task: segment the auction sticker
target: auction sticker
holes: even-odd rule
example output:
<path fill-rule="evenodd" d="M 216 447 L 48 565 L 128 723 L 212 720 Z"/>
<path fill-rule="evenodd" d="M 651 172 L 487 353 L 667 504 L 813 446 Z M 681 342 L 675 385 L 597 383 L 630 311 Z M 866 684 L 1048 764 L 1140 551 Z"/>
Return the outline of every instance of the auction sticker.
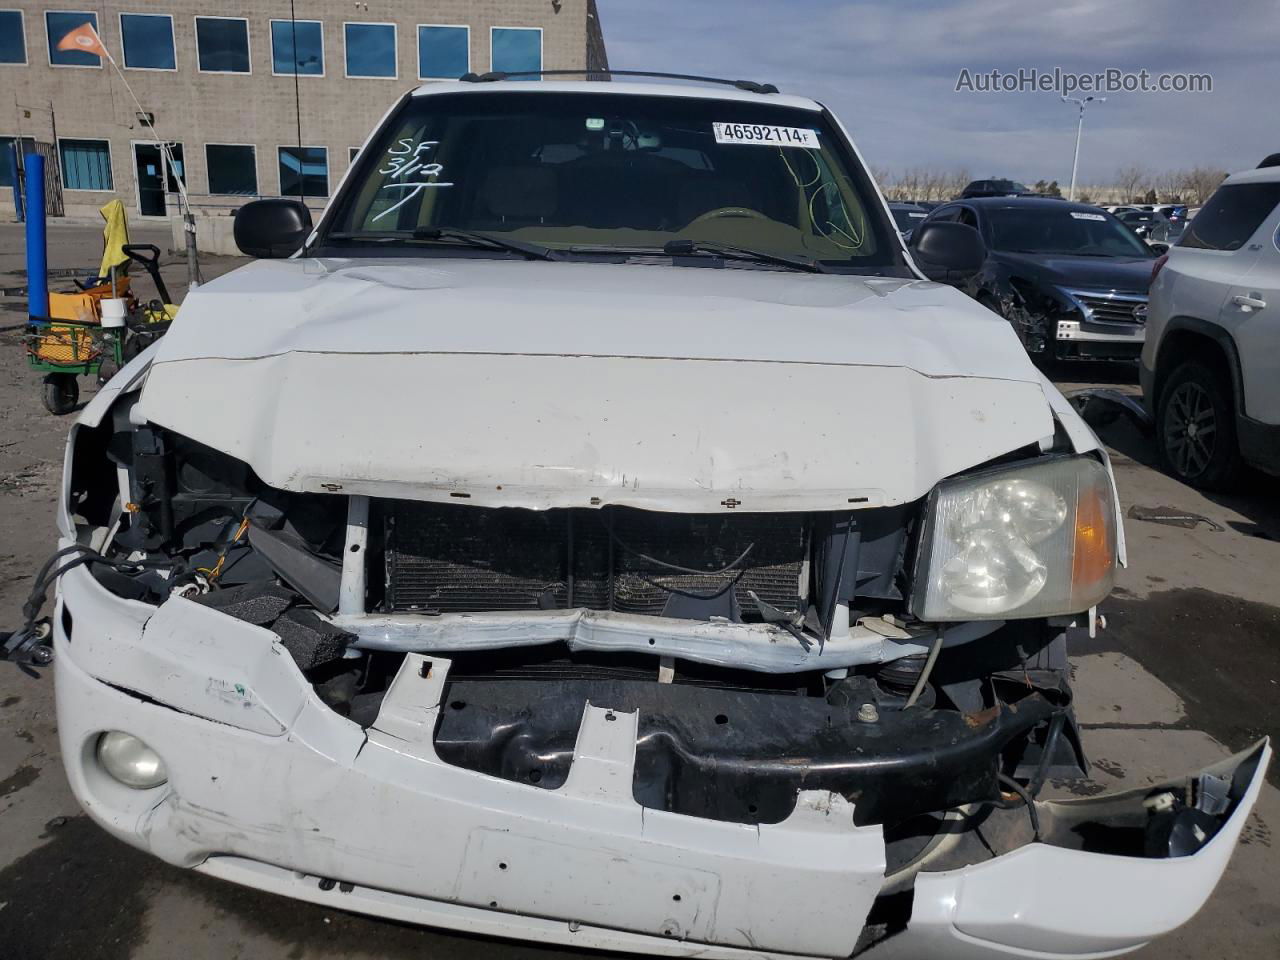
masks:
<path fill-rule="evenodd" d="M 1075 219 L 1082 220 L 1101 221 L 1106 222 L 1106 215 L 1086 212 L 1069 211 L 1071 217 Z"/>
<path fill-rule="evenodd" d="M 799 147 L 811 149 L 821 149 L 817 132 L 813 129 L 768 125 L 721 122 L 712 122 L 716 143 Z"/>

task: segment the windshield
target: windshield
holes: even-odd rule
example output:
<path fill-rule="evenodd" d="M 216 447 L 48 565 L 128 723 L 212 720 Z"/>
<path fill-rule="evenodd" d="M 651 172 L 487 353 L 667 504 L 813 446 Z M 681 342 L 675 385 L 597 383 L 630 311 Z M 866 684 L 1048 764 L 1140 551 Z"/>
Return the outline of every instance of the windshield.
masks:
<path fill-rule="evenodd" d="M 991 234 L 992 247 L 998 251 L 1044 254 L 1150 258 L 1153 254 L 1147 246 L 1113 216 L 1100 212 L 1075 210 L 1054 204 L 1045 208 L 1019 207 L 988 208 L 986 212 Z"/>
<path fill-rule="evenodd" d="M 381 248 L 426 240 L 448 247 L 438 231 L 474 231 L 570 254 L 659 251 L 670 241 L 722 244 L 853 268 L 901 264 L 868 178 L 823 113 L 754 102 L 607 93 L 548 93 L 502 91 L 411 96 L 363 151 L 323 229 L 322 246 L 378 240 Z"/>
<path fill-rule="evenodd" d="M 901 231 L 913 230 L 928 214 L 923 210 L 901 207 L 891 207 L 890 211 L 897 227 Z"/>
<path fill-rule="evenodd" d="M 974 195 L 993 195 L 1026 193 L 1030 192 L 1025 184 L 1010 180 L 984 180 L 971 182 L 963 192 Z"/>

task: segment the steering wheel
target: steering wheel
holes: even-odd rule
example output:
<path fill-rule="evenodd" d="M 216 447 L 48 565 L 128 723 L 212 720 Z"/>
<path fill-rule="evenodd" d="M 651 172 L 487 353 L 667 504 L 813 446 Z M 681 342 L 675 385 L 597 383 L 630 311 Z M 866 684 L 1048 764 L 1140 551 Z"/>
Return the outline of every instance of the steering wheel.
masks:
<path fill-rule="evenodd" d="M 726 206 L 707 211 L 697 216 L 690 222 L 690 226 L 709 220 L 723 218 L 744 218 L 765 220 L 770 219 L 759 211 L 749 208 L 738 206 Z"/>

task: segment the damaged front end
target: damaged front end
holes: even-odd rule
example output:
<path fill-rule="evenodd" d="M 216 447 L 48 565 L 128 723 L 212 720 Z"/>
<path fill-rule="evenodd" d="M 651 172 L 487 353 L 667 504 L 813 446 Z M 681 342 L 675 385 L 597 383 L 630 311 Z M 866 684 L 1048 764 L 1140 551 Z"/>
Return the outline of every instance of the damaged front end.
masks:
<path fill-rule="evenodd" d="M 1059 359 L 1134 359 L 1140 351 L 1144 338 L 1147 303 L 1146 292 L 1082 289 L 1024 280 L 1014 277 L 1005 282 L 998 298 L 998 312 L 1008 319 L 1029 353 Z"/>
<path fill-rule="evenodd" d="M 64 546 L 84 558 L 62 574 L 53 622 L 62 747 L 74 792 L 107 830 L 172 862 L 269 890 L 398 919 L 594 947 L 667 954 L 839 956 L 983 941 L 993 954 L 1031 950 L 1065 956 L 1124 949 L 1186 918 L 1169 916 L 1069 937 L 1047 901 L 1026 910 L 971 889 L 1014 890 L 1029 856 L 1103 878 L 1197 863 L 1194 887 L 1207 897 L 1256 789 L 1265 747 L 1179 785 L 1069 805 L 1036 799 L 1046 780 L 1083 776 L 1087 768 L 1072 710 L 1066 647 L 1077 618 L 1109 591 L 1119 550 L 1112 485 L 1103 462 L 1061 440 L 1025 449 L 940 484 L 920 501 L 825 511 L 742 513 L 677 513 L 589 504 L 540 510 L 274 489 L 238 460 L 142 418 L 127 386 L 86 413 L 70 441 L 61 516 Z M 116 778 L 102 756 L 104 738 L 119 731 L 163 759 L 164 781 L 136 789 Z"/>

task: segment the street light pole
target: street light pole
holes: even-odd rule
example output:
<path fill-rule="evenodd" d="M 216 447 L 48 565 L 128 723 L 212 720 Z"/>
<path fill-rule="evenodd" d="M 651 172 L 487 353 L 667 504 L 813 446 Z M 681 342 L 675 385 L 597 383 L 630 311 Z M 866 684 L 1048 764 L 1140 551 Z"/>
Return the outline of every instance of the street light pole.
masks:
<path fill-rule="evenodd" d="M 1076 104 L 1078 108 L 1078 123 L 1068 200 L 1075 201 L 1078 164 L 1085 109 L 1086 105 L 1091 102 L 1105 102 L 1106 98 L 1090 96 L 1083 98 L 1073 98 L 1062 96 L 1062 102 Z"/>

